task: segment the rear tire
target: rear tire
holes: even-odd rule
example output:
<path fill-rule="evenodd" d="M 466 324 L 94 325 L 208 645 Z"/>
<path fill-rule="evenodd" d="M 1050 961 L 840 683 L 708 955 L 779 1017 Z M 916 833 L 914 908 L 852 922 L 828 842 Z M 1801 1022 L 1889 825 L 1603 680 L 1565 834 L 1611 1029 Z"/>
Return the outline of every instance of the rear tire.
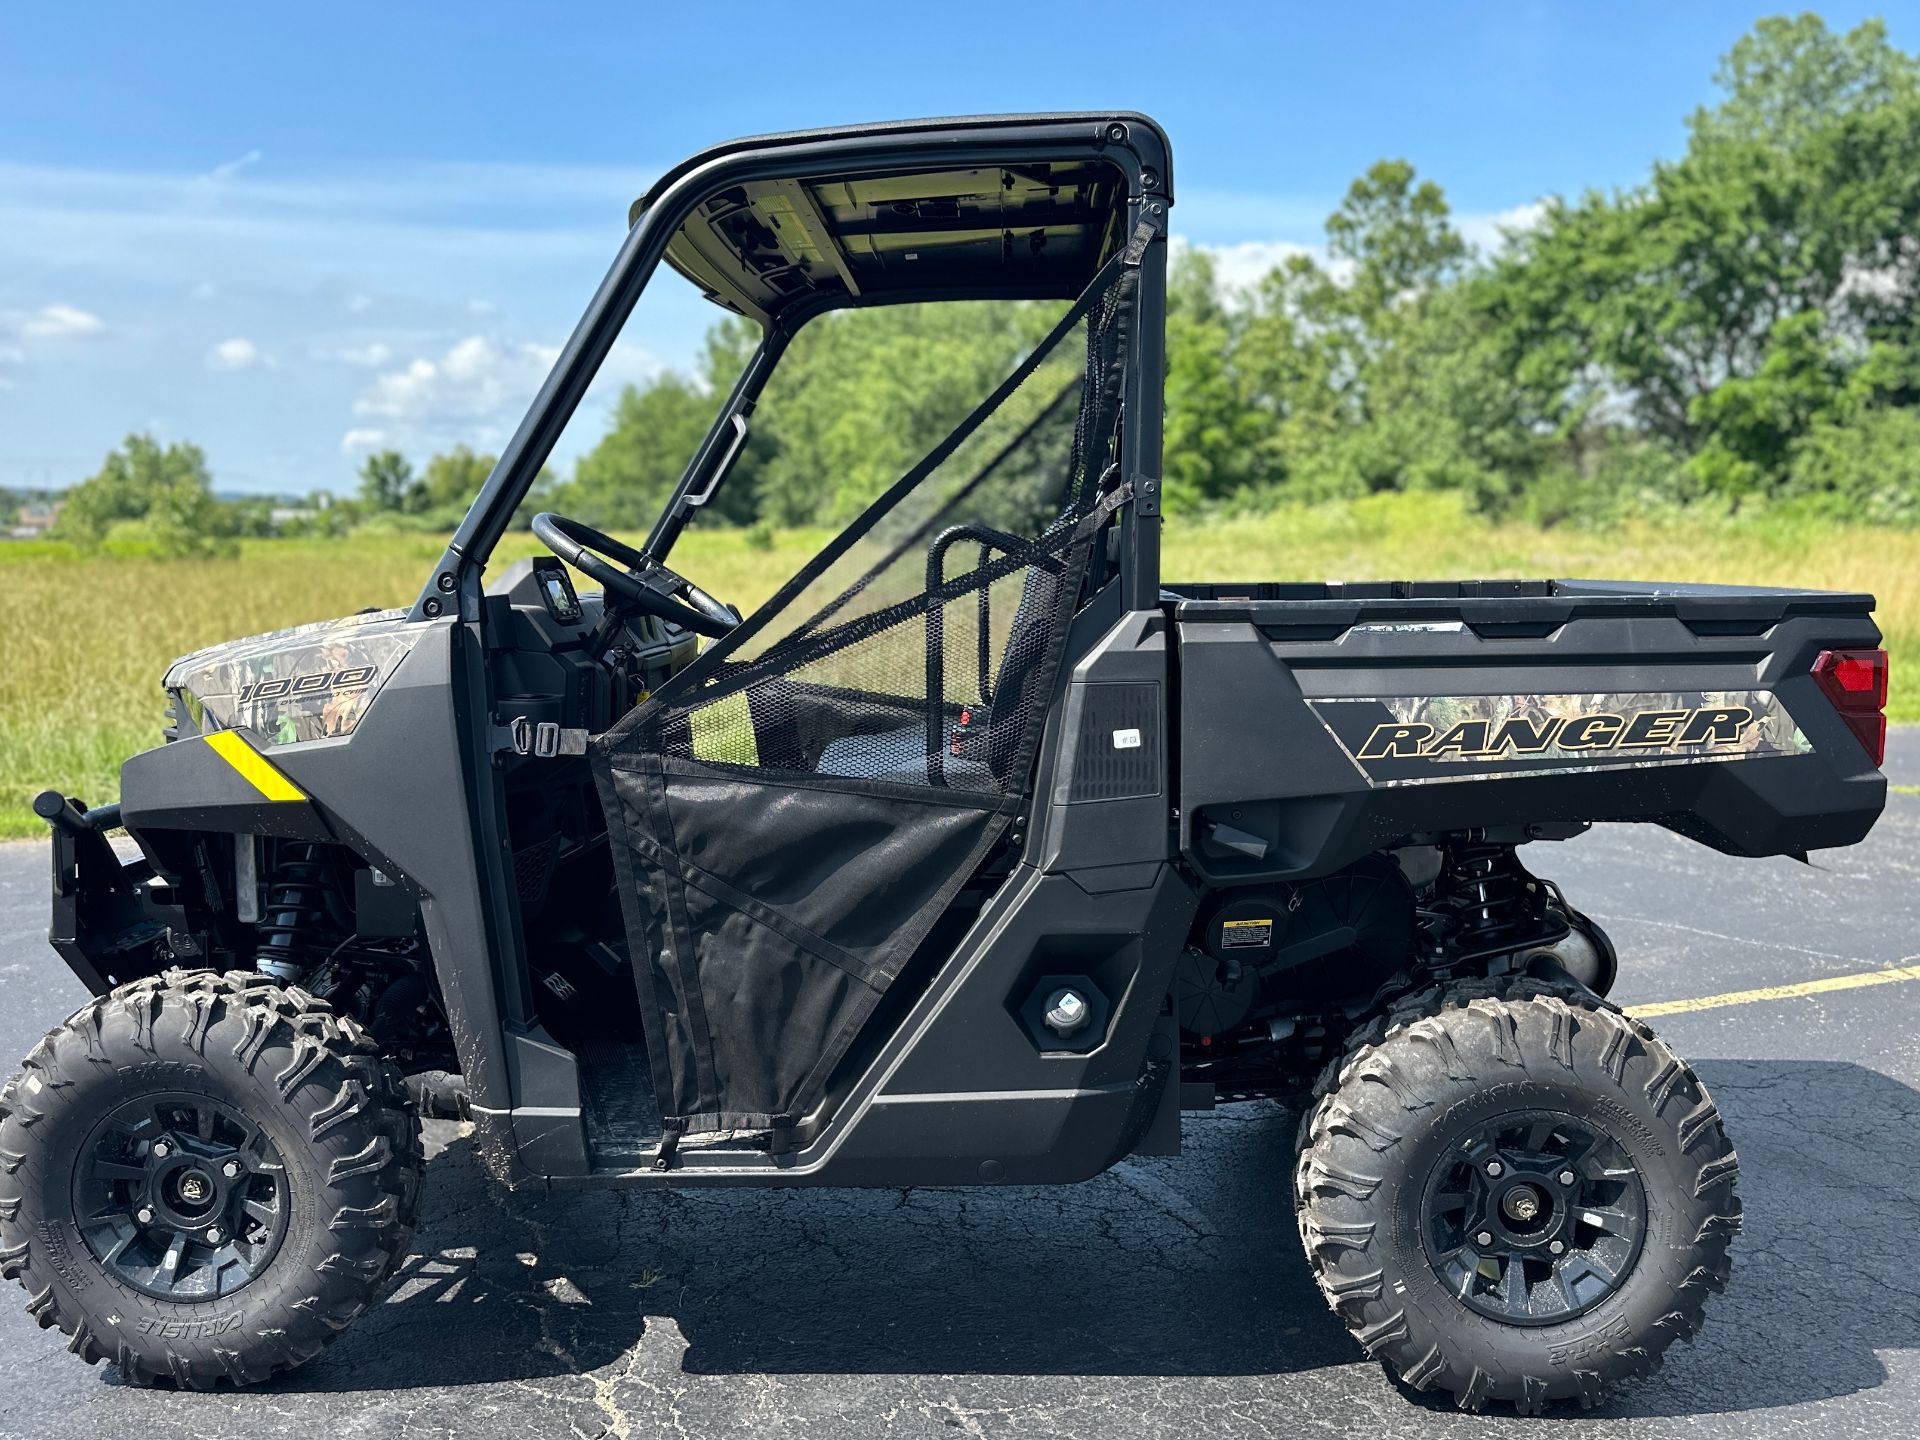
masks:
<path fill-rule="evenodd" d="M 40 1326 L 60 1328 L 83 1361 L 112 1359 L 130 1382 L 200 1388 L 257 1383 L 311 1358 L 379 1298 L 409 1248 L 423 1173 L 419 1127 L 396 1074 L 361 1027 L 311 997 L 250 973 L 172 972 L 121 986 L 78 1012 L 37 1046 L 0 1096 L 0 1276 L 21 1282 Z"/>
<path fill-rule="evenodd" d="M 1707 1295 L 1725 1289 L 1740 1215 L 1735 1160 L 1715 1107 L 1697 1077 L 1652 1032 L 1576 985 L 1520 977 L 1460 983 L 1411 998 L 1363 1030 L 1322 1078 L 1303 1125 L 1295 1184 L 1302 1241 L 1324 1297 L 1363 1348 L 1409 1387 L 1447 1391 L 1463 1409 L 1505 1400 L 1526 1414 L 1567 1398 L 1591 1406 L 1612 1383 L 1653 1372 L 1670 1344 L 1698 1332 Z"/>

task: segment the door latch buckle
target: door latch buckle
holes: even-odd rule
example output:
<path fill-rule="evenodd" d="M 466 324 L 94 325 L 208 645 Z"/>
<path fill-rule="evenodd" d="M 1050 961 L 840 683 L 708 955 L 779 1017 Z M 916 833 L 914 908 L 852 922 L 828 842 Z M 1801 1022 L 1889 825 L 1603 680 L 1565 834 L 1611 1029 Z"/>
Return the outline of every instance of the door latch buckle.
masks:
<path fill-rule="evenodd" d="M 496 751 L 537 758 L 584 755 L 587 749 L 588 730 L 577 727 L 564 727 L 552 721 L 533 722 L 527 716 L 515 716 L 506 725 L 494 728 Z"/>

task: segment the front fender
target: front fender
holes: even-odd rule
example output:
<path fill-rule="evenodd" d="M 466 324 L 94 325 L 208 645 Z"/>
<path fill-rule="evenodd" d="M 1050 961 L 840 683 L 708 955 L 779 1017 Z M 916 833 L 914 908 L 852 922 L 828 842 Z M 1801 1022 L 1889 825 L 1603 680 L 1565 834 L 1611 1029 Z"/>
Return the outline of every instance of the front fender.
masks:
<path fill-rule="evenodd" d="M 331 840 L 335 837 L 305 791 L 267 758 L 246 730 L 228 730 L 172 742 L 130 757 L 121 769 L 121 808 L 123 824 L 137 836 L 144 828 L 259 835 L 295 839 Z"/>

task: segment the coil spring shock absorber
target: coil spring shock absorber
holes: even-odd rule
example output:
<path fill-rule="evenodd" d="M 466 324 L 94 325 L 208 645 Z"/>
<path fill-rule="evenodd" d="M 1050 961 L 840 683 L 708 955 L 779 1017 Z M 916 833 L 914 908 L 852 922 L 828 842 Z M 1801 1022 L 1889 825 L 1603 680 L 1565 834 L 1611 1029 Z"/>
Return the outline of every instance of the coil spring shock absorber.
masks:
<path fill-rule="evenodd" d="M 1450 922 L 1446 938 L 1455 960 L 1496 952 L 1539 938 L 1546 925 L 1544 890 L 1519 862 L 1511 847 L 1463 839 L 1449 843 L 1439 884 L 1440 904 Z"/>
<path fill-rule="evenodd" d="M 289 984 L 305 971 L 309 937 L 326 922 L 332 882 L 321 847 L 312 841 L 288 844 L 274 870 L 258 926 L 255 966 L 261 973 Z"/>

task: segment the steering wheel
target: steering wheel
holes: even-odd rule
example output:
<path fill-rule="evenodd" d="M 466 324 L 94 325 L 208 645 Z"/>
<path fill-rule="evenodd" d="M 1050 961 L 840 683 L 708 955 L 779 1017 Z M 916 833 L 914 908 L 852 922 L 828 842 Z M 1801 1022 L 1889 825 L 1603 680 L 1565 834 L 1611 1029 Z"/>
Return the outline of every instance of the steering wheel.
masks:
<path fill-rule="evenodd" d="M 714 638 L 724 637 L 742 622 L 731 609 L 645 553 L 580 522 L 545 511 L 532 518 L 532 533 L 563 561 L 600 583 L 609 597 L 616 597 L 634 608 Z"/>

